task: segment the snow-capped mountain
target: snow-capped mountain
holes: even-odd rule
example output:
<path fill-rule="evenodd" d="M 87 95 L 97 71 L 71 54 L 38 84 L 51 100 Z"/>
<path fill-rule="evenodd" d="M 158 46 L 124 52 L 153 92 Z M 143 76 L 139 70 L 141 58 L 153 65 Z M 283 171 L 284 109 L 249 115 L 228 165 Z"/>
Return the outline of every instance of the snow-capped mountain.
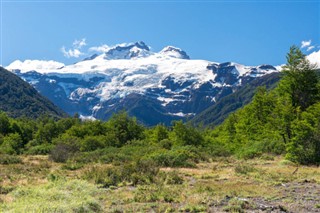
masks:
<path fill-rule="evenodd" d="M 6 67 L 31 84 L 40 92 L 71 115 L 77 112 L 84 116 L 89 116 L 100 119 L 106 119 L 116 111 L 123 109 L 129 110 L 129 114 L 136 116 L 139 120 L 148 125 L 160 123 L 170 124 L 172 120 L 189 118 L 207 108 L 221 98 L 233 92 L 243 85 L 257 78 L 273 72 L 277 72 L 276 68 L 270 65 L 263 65 L 255 67 L 246 66 L 230 62 L 220 64 L 204 60 L 191 60 L 187 53 L 179 48 L 169 46 L 158 52 L 152 52 L 144 42 L 123 44 L 108 48 L 103 54 L 96 54 L 77 63 L 70 65 L 65 65 L 59 62 L 49 61 L 28 60 L 23 62 L 16 61 Z"/>

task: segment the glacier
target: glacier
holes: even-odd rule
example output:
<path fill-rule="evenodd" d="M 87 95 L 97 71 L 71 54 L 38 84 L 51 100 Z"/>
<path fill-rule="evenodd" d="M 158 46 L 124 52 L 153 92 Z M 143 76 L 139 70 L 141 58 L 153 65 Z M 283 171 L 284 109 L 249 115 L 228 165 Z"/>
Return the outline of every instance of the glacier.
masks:
<path fill-rule="evenodd" d="M 158 123 L 170 124 L 172 120 L 181 119 L 188 119 L 213 104 L 221 98 L 235 91 L 240 87 L 254 79 L 279 70 L 270 65 L 247 66 L 232 62 L 220 63 L 203 60 L 190 59 L 186 52 L 179 48 L 171 46 L 164 47 L 160 52 L 152 52 L 150 47 L 143 42 L 121 44 L 106 48 L 102 54 L 95 54 L 74 64 L 66 65 L 60 62 L 35 60 L 15 61 L 6 68 L 34 86 L 40 93 L 46 96 L 57 105 L 71 115 L 78 113 L 82 116 L 97 119 L 108 119 L 114 112 L 125 109 L 132 115 L 137 117 L 142 122 L 147 125 L 154 125 Z"/>

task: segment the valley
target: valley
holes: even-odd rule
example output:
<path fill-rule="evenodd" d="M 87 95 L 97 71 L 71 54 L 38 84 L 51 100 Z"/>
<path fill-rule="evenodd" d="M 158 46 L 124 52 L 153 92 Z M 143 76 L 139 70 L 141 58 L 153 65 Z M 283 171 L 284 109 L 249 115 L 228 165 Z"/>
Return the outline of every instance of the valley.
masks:
<path fill-rule="evenodd" d="M 121 107 L 106 120 L 86 119 L 81 113 L 73 116 L 42 114 L 30 119 L 26 116 L 9 117 L 10 111 L 0 113 L 0 211 L 5 212 L 275 212 L 319 212 L 320 206 L 319 194 L 320 130 L 320 101 L 319 70 L 307 60 L 298 47 L 292 46 L 287 56 L 288 60 L 280 75 L 268 65 L 258 69 L 272 69 L 271 73 L 251 80 L 241 88 L 220 99 L 215 106 L 206 109 L 189 122 L 168 120 L 172 125 L 166 125 L 150 116 L 145 108 L 137 108 L 138 117 L 133 117 Z M 39 76 L 51 84 L 55 83 L 59 78 L 37 73 L 12 70 L 18 74 L 26 74 L 29 80 L 34 78 L 28 75 Z M 136 101 L 142 94 L 131 93 L 126 96 L 131 106 L 147 106 L 151 103 L 144 100 Z M 19 85 L 26 86 L 26 82 L 2 68 L 1 73 L 11 77 L 7 83 L 14 82 L 20 92 Z M 219 76 L 219 67 L 226 72 L 234 72 L 239 65 L 228 63 L 213 66 Z M 235 86 L 257 68 L 250 67 L 247 71 L 230 81 L 236 80 Z M 140 120 L 145 114 L 147 119 L 153 118 L 157 125 L 146 125 Z M 30 88 L 31 96 L 46 100 L 32 88 Z M 171 90 L 181 91 L 172 84 L 168 84 Z M 69 73 L 66 81 L 74 80 L 74 76 Z M 96 77 L 78 82 L 96 81 Z M 18 96 L 30 97 L 28 92 Z M 196 81 L 185 85 L 196 85 Z M 11 92 L 9 99 L 15 97 Z"/>

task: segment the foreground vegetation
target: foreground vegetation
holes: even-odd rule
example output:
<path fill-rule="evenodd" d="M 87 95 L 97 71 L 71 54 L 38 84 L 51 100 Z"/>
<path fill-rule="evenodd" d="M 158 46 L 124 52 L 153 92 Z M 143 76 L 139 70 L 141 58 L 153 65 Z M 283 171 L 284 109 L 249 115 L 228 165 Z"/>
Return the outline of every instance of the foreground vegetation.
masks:
<path fill-rule="evenodd" d="M 266 155 L 257 159 L 245 161 L 229 157 L 217 158 L 209 162 L 197 164 L 195 168 L 166 168 L 133 166 L 135 174 L 140 173 L 139 183 L 129 178 L 125 172 L 128 165 L 116 165 L 96 163 L 79 164 L 57 163 L 48 160 L 47 156 L 20 156 L 21 162 L 16 164 L 0 165 L 1 172 L 0 207 L 0 212 L 147 212 L 151 211 L 160 212 L 254 212 L 262 211 L 277 212 L 316 212 L 320 206 L 319 190 L 320 174 L 317 167 L 298 166 L 282 158 Z M 123 179 L 120 181 L 110 182 L 110 179 Z M 110 171 L 115 171 L 112 175 Z"/>
<path fill-rule="evenodd" d="M 252 102 L 228 117 L 223 124 L 213 129 L 195 128 L 178 120 L 170 128 L 160 124 L 150 128 L 145 127 L 123 112 L 116 114 L 108 121 L 81 121 L 77 116 L 55 120 L 47 115 L 33 120 L 25 118 L 13 119 L 0 112 L 0 210 L 11 212 L 89 212 L 158 211 L 162 212 L 179 211 L 192 212 L 211 211 L 215 212 L 228 211 L 235 212 L 267 210 L 271 211 L 294 211 L 311 212 L 320 207 L 318 192 L 319 174 L 315 166 L 320 164 L 320 86 L 317 72 L 297 47 L 292 47 L 288 56 L 288 61 L 278 87 L 270 91 L 263 88 L 258 89 Z M 307 190 L 310 196 L 302 196 Z M 301 165 L 312 165 L 307 168 Z"/>

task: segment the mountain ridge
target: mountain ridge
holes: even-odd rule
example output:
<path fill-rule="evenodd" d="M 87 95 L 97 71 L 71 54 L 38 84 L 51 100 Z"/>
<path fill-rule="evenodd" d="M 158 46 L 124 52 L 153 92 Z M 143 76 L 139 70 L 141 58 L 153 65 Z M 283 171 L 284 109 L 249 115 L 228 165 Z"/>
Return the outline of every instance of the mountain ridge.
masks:
<path fill-rule="evenodd" d="M 106 119 L 112 115 L 110 109 L 129 109 L 138 119 L 143 116 L 137 116 L 138 112 L 130 105 L 133 96 L 141 100 L 139 107 L 144 103 L 149 103 L 144 111 L 156 112 L 155 117 L 160 117 L 159 121 L 165 120 L 167 124 L 176 119 L 187 119 L 202 111 L 213 104 L 221 98 L 236 91 L 240 87 L 255 79 L 274 72 L 279 72 L 276 68 L 270 65 L 246 66 L 233 62 L 219 63 L 203 60 L 190 59 L 186 52 L 176 47 L 168 46 L 159 52 L 152 52 L 150 47 L 143 42 L 124 44 L 106 48 L 102 54 L 97 54 L 71 65 L 65 65 L 59 62 L 31 61 L 20 62 L 16 61 L 6 67 L 31 84 L 39 91 L 71 115 L 78 112 L 82 115 L 102 119 Z M 142 119 L 146 125 L 155 125 L 155 123 Z"/>
<path fill-rule="evenodd" d="M 63 117 L 67 116 L 64 112 L 52 103 L 46 98 L 42 96 L 31 86 L 26 82 L 22 80 L 18 77 L 12 73 L 8 71 L 2 67 L 0 67 L 0 110 L 5 112 L 11 117 L 23 117 L 36 118 L 44 114 L 49 115 L 53 117 Z"/>

